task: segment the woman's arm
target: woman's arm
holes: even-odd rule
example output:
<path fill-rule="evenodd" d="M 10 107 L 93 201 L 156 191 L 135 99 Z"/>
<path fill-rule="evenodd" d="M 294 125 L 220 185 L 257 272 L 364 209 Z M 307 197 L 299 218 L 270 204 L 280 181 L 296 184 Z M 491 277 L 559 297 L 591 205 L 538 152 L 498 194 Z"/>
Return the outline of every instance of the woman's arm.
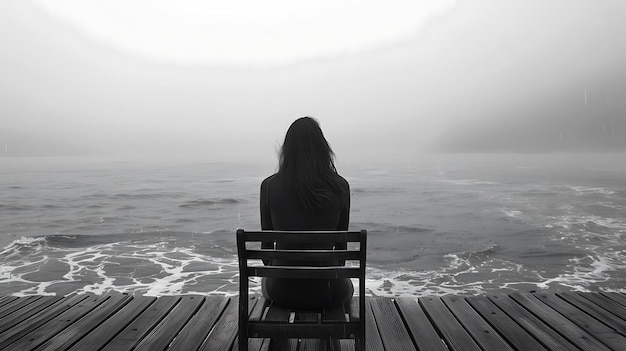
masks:
<path fill-rule="evenodd" d="M 350 208 L 350 188 L 348 183 L 344 179 L 345 184 L 342 195 L 342 208 L 339 219 L 337 230 L 348 230 L 349 226 Z M 335 249 L 343 250 L 347 249 L 347 243 L 335 243 Z"/>
<path fill-rule="evenodd" d="M 261 229 L 264 230 L 272 230 L 274 229 L 272 224 L 270 207 L 269 204 L 268 190 L 270 181 L 271 178 L 267 178 L 262 182 L 260 190 L 260 207 Z"/>
<path fill-rule="evenodd" d="M 271 177 L 264 180 L 261 185 L 260 194 L 260 206 L 261 228 L 263 230 L 274 230 L 271 218 L 271 213 L 269 204 L 268 189 Z M 261 242 L 261 249 L 274 249 L 274 242 Z M 271 262 L 268 260 L 263 260 L 265 265 L 269 265 Z"/>

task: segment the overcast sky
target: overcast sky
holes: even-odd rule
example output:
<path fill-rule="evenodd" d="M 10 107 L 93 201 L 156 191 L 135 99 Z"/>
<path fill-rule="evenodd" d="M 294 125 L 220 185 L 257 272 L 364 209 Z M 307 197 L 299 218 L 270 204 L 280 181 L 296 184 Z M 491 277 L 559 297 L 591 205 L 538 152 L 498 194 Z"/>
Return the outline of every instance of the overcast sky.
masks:
<path fill-rule="evenodd" d="M 0 4 L 0 132 L 50 137 L 93 149 L 96 153 L 121 152 L 126 154 L 189 155 L 209 161 L 275 161 L 275 152 L 292 120 L 305 114 L 318 118 L 341 163 L 362 163 L 372 159 L 409 160 L 420 151 L 429 147 L 455 125 L 488 125 L 504 111 L 514 111 L 515 119 L 537 112 L 537 104 L 555 100 L 562 114 L 601 104 L 613 115 L 624 115 L 624 77 L 626 57 L 626 1 L 617 0 L 513 0 L 275 1 L 240 1 L 54 0 L 2 0 Z"/>

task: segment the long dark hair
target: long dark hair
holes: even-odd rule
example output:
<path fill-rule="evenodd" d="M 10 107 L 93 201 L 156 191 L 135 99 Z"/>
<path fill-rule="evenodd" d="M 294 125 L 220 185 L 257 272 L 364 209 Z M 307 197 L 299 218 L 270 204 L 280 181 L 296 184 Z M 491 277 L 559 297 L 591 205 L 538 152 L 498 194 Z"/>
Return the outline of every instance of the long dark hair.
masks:
<path fill-rule="evenodd" d="M 317 121 L 310 117 L 303 117 L 294 121 L 289 128 L 279 154 L 279 175 L 287 185 L 290 191 L 294 192 L 305 208 L 310 211 L 321 206 L 331 199 L 332 193 L 337 194 L 343 192 L 334 162 L 334 153 L 324 136 Z"/>

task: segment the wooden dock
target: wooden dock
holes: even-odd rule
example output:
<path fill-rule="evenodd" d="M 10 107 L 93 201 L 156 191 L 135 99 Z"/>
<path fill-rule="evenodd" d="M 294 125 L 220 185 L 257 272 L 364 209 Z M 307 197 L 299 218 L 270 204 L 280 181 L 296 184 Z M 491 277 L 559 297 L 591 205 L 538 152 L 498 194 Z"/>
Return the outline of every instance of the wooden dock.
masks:
<path fill-rule="evenodd" d="M 367 350 L 374 350 L 600 350 L 626 350 L 626 295 L 618 293 L 519 293 L 465 297 L 455 296 L 408 298 L 367 298 Z M 64 297 L 40 296 L 15 297 L 9 296 L 0 297 L 0 350 L 209 350 L 237 350 L 237 297 L 207 296 L 165 296 L 157 298 L 140 296 L 83 294 Z M 297 340 L 277 341 L 250 339 L 250 350 L 318 350 L 331 349 L 354 350 L 354 345 L 348 340 L 337 343 L 327 343 L 317 340 Z M 251 307 L 260 299 L 252 298 Z"/>

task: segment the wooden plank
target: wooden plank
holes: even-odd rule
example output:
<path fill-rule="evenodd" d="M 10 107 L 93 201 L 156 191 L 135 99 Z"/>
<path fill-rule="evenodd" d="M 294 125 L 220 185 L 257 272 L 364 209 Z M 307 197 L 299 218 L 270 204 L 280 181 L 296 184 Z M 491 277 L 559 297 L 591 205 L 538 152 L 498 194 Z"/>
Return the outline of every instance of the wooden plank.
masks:
<path fill-rule="evenodd" d="M 610 350 L 606 346 L 593 337 L 593 336 L 547 305 L 538 300 L 535 296 L 529 293 L 514 293 L 510 295 L 513 299 L 546 323 L 548 325 L 558 328 L 558 332 L 579 348 L 585 350 Z"/>
<path fill-rule="evenodd" d="M 547 294 L 539 293 L 534 295 L 540 300 L 560 313 L 579 327 L 592 335 L 601 342 L 613 349 L 623 349 L 626 345 L 626 338 L 618 333 L 614 330 L 591 316 L 583 312 L 582 310 L 553 294 Z"/>
<path fill-rule="evenodd" d="M 275 322 L 286 323 L 288 322 L 291 310 L 287 308 L 274 304 L 270 304 L 266 313 L 262 321 L 271 322 Z"/>
<path fill-rule="evenodd" d="M 0 318 L 13 314 L 16 311 L 23 308 L 29 304 L 34 302 L 41 298 L 41 296 L 29 296 L 17 299 L 16 299 L 5 305 L 0 311 Z"/>
<path fill-rule="evenodd" d="M 271 341 L 270 339 L 260 338 L 251 338 L 249 339 L 248 340 L 248 351 L 269 351 L 270 349 L 270 345 Z M 237 351 L 238 349 L 238 339 L 236 339 L 232 349 L 232 351 Z"/>
<path fill-rule="evenodd" d="M 626 295 L 614 292 L 601 292 L 602 295 L 606 296 L 620 304 L 626 307 Z"/>
<path fill-rule="evenodd" d="M 306 310 L 300 310 L 296 311 L 296 316 L 295 323 L 319 323 L 321 322 L 321 318 L 320 314 L 316 311 Z"/>
<path fill-rule="evenodd" d="M 270 303 L 264 316 L 263 321 L 270 322 L 276 321 L 274 322 L 286 323 L 289 321 L 291 313 L 291 309 L 290 309 Z M 270 344 L 272 349 L 282 349 L 286 347 L 284 343 L 285 342 L 289 345 L 294 345 L 294 339 L 297 345 L 297 339 L 291 338 L 287 338 L 285 333 L 285 338 L 272 338 L 272 344 Z M 283 326 L 277 327 L 279 328 L 279 331 L 286 331 L 287 328 Z M 280 339 L 285 339 L 280 342 L 282 346 L 272 346 L 280 341 L 277 340 Z"/>
<path fill-rule="evenodd" d="M 626 335 L 626 320 L 618 317 L 614 314 L 602 308 L 591 301 L 575 293 L 568 292 L 556 294 L 560 297 L 584 312 L 612 328 L 622 335 Z"/>
<path fill-rule="evenodd" d="M 353 278 L 359 278 L 360 274 L 360 270 L 358 267 L 342 266 L 309 267 L 291 266 L 251 266 L 246 268 L 247 276 L 286 278 L 297 279 L 305 277 L 308 279 L 330 279 Z"/>
<path fill-rule="evenodd" d="M 270 341 L 269 350 L 284 351 L 298 351 L 299 344 L 299 340 L 297 339 L 271 339 Z"/>
<path fill-rule="evenodd" d="M 19 310 L 19 313 L 15 313 L 6 316 L 0 320 L 0 333 L 1 333 L 27 319 L 61 300 L 63 298 L 60 296 L 45 296 L 39 299 Z"/>
<path fill-rule="evenodd" d="M 414 351 L 416 349 L 412 342 L 411 338 L 400 316 L 397 311 L 393 300 L 382 298 L 372 298 L 370 301 L 370 305 L 385 349 L 390 350 L 403 350 Z"/>
<path fill-rule="evenodd" d="M 177 304 L 141 341 L 135 348 L 136 351 L 150 351 L 165 350 L 179 332 L 185 325 L 191 317 L 198 309 L 202 303 L 203 297 L 189 295 L 181 297 Z"/>
<path fill-rule="evenodd" d="M 343 339 L 339 341 L 339 348 L 337 348 L 334 350 L 332 351 L 355 351 L 356 347 L 355 344 L 356 340 L 353 340 Z M 365 351 L 367 350 L 362 350 Z"/>
<path fill-rule="evenodd" d="M 176 296 L 161 296 L 152 304 L 139 315 L 108 343 L 102 350 L 111 351 L 132 350 L 144 336 L 148 334 L 152 328 L 162 320 L 176 304 L 181 297 Z"/>
<path fill-rule="evenodd" d="M 247 259 L 264 259 L 288 261 L 300 262 L 305 261 L 320 261 L 324 262 L 342 260 L 352 260 L 356 261 L 360 259 L 360 251 L 356 250 L 318 250 L 314 249 L 308 250 L 290 250 L 268 249 L 249 249 L 245 251 Z"/>
<path fill-rule="evenodd" d="M 321 315 L 321 322 L 323 323 L 334 322 L 345 322 L 346 320 L 346 312 L 344 308 L 344 305 L 342 305 L 332 308 L 328 308 L 324 309 Z"/>
<path fill-rule="evenodd" d="M 1 296 L 0 299 L 0 310 L 1 312 L 4 308 L 4 306 L 8 304 L 17 299 L 19 298 L 15 296 Z"/>
<path fill-rule="evenodd" d="M 224 296 L 209 296 L 205 298 L 203 303 L 199 310 L 195 313 L 170 346 L 168 350 L 181 350 L 179 351 L 194 350 L 199 348 L 223 312 L 228 302 L 228 298 Z"/>
<path fill-rule="evenodd" d="M 308 243 L 313 242 L 318 243 L 325 242 L 332 243 L 359 242 L 364 235 L 360 232 L 330 231 L 300 231 L 296 232 L 290 231 L 265 231 L 261 232 L 257 231 L 245 231 L 245 242 L 267 242 L 269 241 L 291 243 Z"/>
<path fill-rule="evenodd" d="M 357 296 L 353 296 L 351 300 L 346 304 L 345 309 L 349 315 L 350 321 L 357 321 L 361 318 L 363 317 L 359 316 L 360 310 L 359 308 L 360 304 L 359 297 Z"/>
<path fill-rule="evenodd" d="M 213 329 L 203 344 L 201 345 L 200 350 L 209 351 L 230 351 L 233 344 L 238 333 L 238 297 L 231 297 L 221 317 L 215 325 Z"/>
<path fill-rule="evenodd" d="M 248 305 L 252 305 L 253 307 L 249 317 L 249 321 L 259 321 L 263 317 L 267 307 L 271 304 L 271 301 L 267 300 L 263 297 L 252 297 Z"/>
<path fill-rule="evenodd" d="M 594 293 L 579 293 L 579 295 L 591 301 L 597 305 L 617 316 L 623 320 L 626 320 L 626 307 L 620 304 L 606 296 L 602 294 Z"/>
<path fill-rule="evenodd" d="M 152 304 L 156 301 L 156 297 L 138 296 L 129 296 L 130 301 L 114 314 L 107 319 L 69 349 L 69 351 L 79 351 L 93 349 L 94 346 L 103 347 L 123 330 L 136 318 Z"/>
<path fill-rule="evenodd" d="M 439 350 L 443 351 L 448 349 L 441 337 L 437 332 L 420 306 L 417 298 L 407 297 L 394 299 L 401 315 L 405 322 L 413 340 L 419 350 Z"/>
<path fill-rule="evenodd" d="M 442 336 L 448 346 L 452 350 L 465 350 L 480 351 L 481 349 L 448 308 L 446 307 L 441 299 L 434 297 L 422 297 L 418 299 L 423 309 L 432 321 L 434 325 Z"/>
<path fill-rule="evenodd" d="M 512 347 L 508 345 L 490 325 L 467 303 L 463 297 L 451 295 L 442 297 L 443 301 L 458 320 L 470 334 L 477 343 L 483 348 L 502 351 L 513 351 Z"/>
<path fill-rule="evenodd" d="M 382 342 L 371 306 L 372 299 L 366 299 L 365 311 L 366 325 L 366 336 L 365 340 L 366 344 L 366 350 L 372 351 L 373 350 L 384 350 L 383 342 Z"/>
<path fill-rule="evenodd" d="M 447 344 L 452 350 L 472 349 L 479 344 L 486 349 L 505 349 L 479 334 L 486 324 L 494 330 L 486 334 L 499 335 L 504 344 L 519 350 L 573 350 L 577 348 L 588 350 L 621 350 L 626 343 L 626 307 L 618 302 L 624 295 L 616 293 L 563 293 L 534 294 L 514 293 L 509 297 L 502 295 L 477 296 L 465 298 L 449 296 L 442 298 L 408 298 L 392 299 L 370 298 L 366 299 L 366 342 L 368 350 L 397 350 L 409 345 L 420 350 L 445 350 Z M 181 299 L 165 296 L 156 298 L 107 295 L 98 297 L 91 295 L 73 295 L 68 297 L 24 297 L 2 300 L 13 312 L 0 319 L 0 349 L 76 350 L 97 349 L 105 344 L 105 349 L 131 349 L 138 346 L 153 350 L 233 350 L 237 345 L 237 298 L 185 296 Z M 314 339 L 271 340 L 251 337 L 248 344 L 251 351 L 268 351 L 273 347 L 296 351 L 309 350 L 354 350 L 354 342 L 350 340 L 333 341 Z M 266 299 L 254 297 L 250 300 L 251 315 L 264 304 Z M 358 315 L 358 299 L 343 310 Z M 174 309 L 162 310 L 167 300 L 179 302 Z M 339 308 L 331 319 L 338 319 L 343 312 Z M 278 318 L 289 318 L 288 310 L 287 314 L 280 312 Z M 159 311 L 153 311 L 152 301 L 159 306 Z M 461 343 L 461 339 L 469 340 L 469 346 Z M 294 324 L 303 318 L 297 314 Z M 279 310 L 269 313 L 270 319 Z M 8 329 L 1 327 L 13 323 Z"/>
<path fill-rule="evenodd" d="M 300 343 L 299 348 L 296 349 L 299 351 L 326 351 L 330 349 L 330 347 L 328 344 L 328 340 L 312 339 L 302 339 Z"/>
<path fill-rule="evenodd" d="M 549 350 L 560 351 L 569 351 L 578 349 L 575 346 L 553 329 L 529 311 L 524 308 L 516 302 L 508 297 L 503 295 L 489 295 L 488 299 L 506 313 L 510 318 L 516 322 L 530 334 L 534 336 L 537 340 Z"/>
<path fill-rule="evenodd" d="M 493 303 L 485 296 L 472 296 L 465 299 L 503 338 L 517 350 L 533 350 L 535 351 L 548 350 L 540 343 L 508 315 Z"/>
<path fill-rule="evenodd" d="M 131 299 L 127 296 L 117 295 L 107 296 L 109 298 L 97 306 L 81 319 L 70 325 L 62 331 L 58 333 L 38 347 L 36 350 L 66 350 L 80 339 L 121 308 Z"/>
<path fill-rule="evenodd" d="M 321 323 L 314 326 L 316 327 L 312 329 L 310 325 L 298 323 L 288 324 L 282 324 L 278 325 L 270 323 L 251 322 L 249 326 L 259 333 L 260 336 L 273 338 L 282 333 L 281 329 L 288 330 L 288 334 L 282 335 L 283 337 L 316 338 L 341 338 L 347 335 L 358 333 L 358 325 L 355 323 L 348 323 L 344 322 L 338 323 Z"/>
<path fill-rule="evenodd" d="M 86 295 L 73 295 L 59 301 L 48 308 L 42 310 L 34 315 L 30 318 L 19 323 L 11 328 L 0 334 L 0 349 L 3 349 L 25 335 L 35 330 L 53 318 L 67 310 L 87 297 Z"/>
<path fill-rule="evenodd" d="M 271 340 L 266 338 L 248 338 L 248 351 L 269 350 Z M 262 309 L 265 305 L 271 302 L 261 297 L 257 298 L 256 297 L 252 297 L 248 306 L 249 310 L 249 320 L 253 312 L 259 308 Z M 238 350 L 239 342 L 239 335 L 237 334 L 234 341 L 232 348 L 233 351 Z"/>
<path fill-rule="evenodd" d="M 264 350 L 266 351 L 270 350 L 270 344 L 271 340 L 270 339 L 258 338 L 249 338 L 248 341 L 248 351 L 260 351 Z M 232 351 L 237 351 L 238 349 L 238 339 L 237 337 L 233 346 Z"/>
<path fill-rule="evenodd" d="M 45 324 L 29 333 L 24 335 L 12 344 L 11 348 L 18 350 L 31 350 L 52 338 L 87 314 L 110 297 L 108 296 L 103 296 L 87 295 L 87 297 L 63 312 L 54 317 Z"/>
<path fill-rule="evenodd" d="M 302 339 L 297 349 L 299 351 L 341 351 L 354 350 L 354 343 L 349 340 L 345 340 L 345 345 L 340 340 L 316 339 Z M 287 345 L 288 349 L 290 347 L 295 351 L 293 344 L 293 341 L 290 342 L 292 343 Z"/>

